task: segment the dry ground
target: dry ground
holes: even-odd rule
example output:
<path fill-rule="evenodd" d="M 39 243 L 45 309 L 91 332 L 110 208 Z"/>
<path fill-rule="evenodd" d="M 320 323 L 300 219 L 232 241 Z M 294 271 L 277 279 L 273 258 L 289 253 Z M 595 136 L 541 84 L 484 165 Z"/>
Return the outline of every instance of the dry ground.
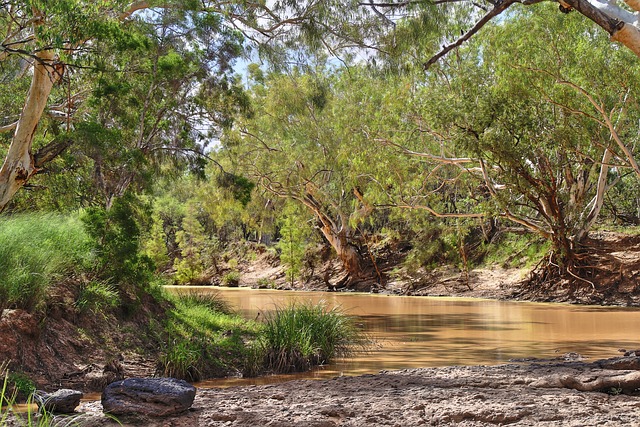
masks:
<path fill-rule="evenodd" d="M 406 370 L 355 377 L 339 377 L 329 380 L 299 380 L 275 385 L 199 390 L 192 410 L 182 416 L 161 420 L 121 420 L 124 426 L 146 425 L 151 427 L 222 426 L 280 426 L 284 427 L 389 426 L 403 427 L 428 425 L 439 426 L 490 426 L 503 425 L 526 426 L 632 426 L 640 424 L 640 397 L 622 394 L 622 388 L 614 385 L 616 378 L 626 378 L 630 375 L 638 382 L 638 371 L 615 371 L 588 364 L 571 362 L 564 364 L 548 364 L 458 367 Z M 604 384 L 608 381 L 605 392 L 584 392 L 569 388 L 598 383 Z M 83 410 L 99 415 L 100 403 L 84 404 Z M 92 425 L 116 425 L 96 415 Z"/>

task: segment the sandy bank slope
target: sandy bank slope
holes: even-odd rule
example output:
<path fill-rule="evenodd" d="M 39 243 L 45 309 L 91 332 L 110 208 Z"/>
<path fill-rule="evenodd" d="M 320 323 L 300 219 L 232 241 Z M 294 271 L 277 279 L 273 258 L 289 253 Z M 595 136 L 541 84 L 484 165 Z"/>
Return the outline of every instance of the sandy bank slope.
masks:
<path fill-rule="evenodd" d="M 637 371 L 613 371 L 601 369 L 591 364 L 570 363 L 562 365 L 510 365 L 491 367 L 482 366 L 408 370 L 356 377 L 344 377 L 320 381 L 294 381 L 277 385 L 238 387 L 223 389 L 199 390 L 193 409 L 183 416 L 161 421 L 143 422 L 151 426 L 279 426 L 320 427 L 345 426 L 396 426 L 400 427 L 430 425 L 482 426 L 491 425 L 542 426 L 640 426 L 640 397 L 621 394 L 616 386 L 608 388 L 610 394 L 599 392 L 583 392 L 562 387 L 561 382 L 569 378 L 575 383 L 587 385 L 603 378 L 640 375 Z M 143 425 L 138 421 L 127 425 Z"/>

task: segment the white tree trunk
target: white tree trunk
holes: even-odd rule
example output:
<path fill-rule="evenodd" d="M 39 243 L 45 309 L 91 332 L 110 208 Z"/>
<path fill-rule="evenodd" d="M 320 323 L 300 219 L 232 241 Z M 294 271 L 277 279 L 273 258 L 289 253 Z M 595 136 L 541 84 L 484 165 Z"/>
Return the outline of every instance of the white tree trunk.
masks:
<path fill-rule="evenodd" d="M 60 77 L 54 70 L 54 53 L 48 49 L 37 53 L 33 71 L 32 82 L 25 103 L 6 157 L 0 171 L 0 212 L 4 209 L 16 192 L 37 172 L 32 153 L 32 142 L 39 122 L 44 111 L 53 86 Z"/>
<path fill-rule="evenodd" d="M 597 187 L 596 194 L 593 201 L 593 205 L 582 226 L 575 234 L 574 239 L 576 243 L 580 242 L 587 234 L 597 219 L 604 204 L 604 196 L 608 189 L 607 182 L 607 176 L 610 168 L 609 164 L 613 156 L 612 150 L 605 149 L 597 183 Z"/>

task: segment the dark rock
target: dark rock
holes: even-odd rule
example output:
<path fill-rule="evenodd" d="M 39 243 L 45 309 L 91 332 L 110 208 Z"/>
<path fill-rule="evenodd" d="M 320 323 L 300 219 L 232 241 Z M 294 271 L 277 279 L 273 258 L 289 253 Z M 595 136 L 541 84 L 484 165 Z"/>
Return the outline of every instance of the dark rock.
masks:
<path fill-rule="evenodd" d="M 197 389 L 185 381 L 172 378 L 131 378 L 109 384 L 102 393 L 102 403 L 104 412 L 116 415 L 124 415 L 162 417 L 169 416 L 183 412 L 190 408 L 195 398 Z"/>
<path fill-rule="evenodd" d="M 35 395 L 35 399 L 39 409 L 43 409 L 48 412 L 66 414 L 73 413 L 83 397 L 83 393 L 81 391 L 66 389 L 62 389 L 52 393 L 47 393 L 43 391 L 37 391 Z"/>

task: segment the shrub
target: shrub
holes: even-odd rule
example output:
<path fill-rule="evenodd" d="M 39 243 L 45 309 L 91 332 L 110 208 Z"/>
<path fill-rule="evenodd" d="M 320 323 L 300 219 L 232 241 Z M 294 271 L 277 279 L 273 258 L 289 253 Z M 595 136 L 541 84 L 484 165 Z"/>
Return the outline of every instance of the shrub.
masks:
<path fill-rule="evenodd" d="M 148 256 L 140 254 L 140 230 L 135 219 L 140 214 L 133 208 L 136 203 L 132 196 L 127 195 L 117 199 L 109 210 L 97 207 L 93 207 L 86 210 L 82 218 L 86 231 L 93 240 L 94 248 L 97 258 L 100 276 L 107 279 L 111 279 L 115 282 L 132 284 L 147 283 L 150 279 L 155 268 L 153 262 Z"/>
<path fill-rule="evenodd" d="M 273 312 L 267 314 L 262 339 L 266 368 L 275 372 L 284 373 L 308 370 L 311 366 L 329 363 L 335 357 L 347 356 L 359 348 L 363 348 L 367 345 L 367 341 L 361 330 L 357 328 L 353 317 L 347 315 L 337 308 L 328 308 L 325 303 L 315 304 L 294 304 L 284 307 L 279 307 Z"/>
<path fill-rule="evenodd" d="M 177 339 L 168 346 L 166 351 L 159 359 L 159 363 L 162 368 L 162 373 L 164 376 L 183 379 L 190 381 L 198 381 L 201 377 L 198 367 L 200 364 L 200 352 L 197 343 Z"/>
<path fill-rule="evenodd" d="M 259 278 L 256 283 L 258 288 L 263 289 L 273 289 L 277 288 L 277 284 L 274 280 L 267 278 Z"/>
<path fill-rule="evenodd" d="M 225 286 L 231 287 L 235 287 L 239 286 L 240 278 L 240 273 L 237 271 L 231 271 L 223 276 L 222 280 L 222 284 Z"/>
<path fill-rule="evenodd" d="M 159 360 L 159 370 L 163 374 L 194 381 L 204 377 L 231 375 L 244 371 L 251 354 L 251 343 L 255 340 L 261 324 L 243 319 L 239 316 L 222 312 L 231 311 L 230 307 L 215 294 L 211 296 L 191 294 L 174 297 L 175 307 L 168 319 L 167 330 L 169 337 L 168 344 Z"/>

